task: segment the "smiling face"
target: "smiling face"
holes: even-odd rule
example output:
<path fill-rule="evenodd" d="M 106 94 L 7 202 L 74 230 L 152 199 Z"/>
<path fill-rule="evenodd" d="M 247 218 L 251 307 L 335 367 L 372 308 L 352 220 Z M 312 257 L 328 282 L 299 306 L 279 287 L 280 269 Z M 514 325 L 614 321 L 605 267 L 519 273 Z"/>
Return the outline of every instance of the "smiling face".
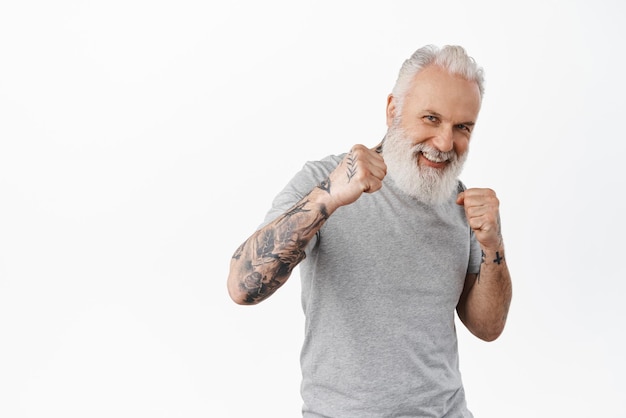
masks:
<path fill-rule="evenodd" d="M 460 173 L 468 151 L 470 138 L 480 109 L 481 97 L 478 85 L 459 76 L 451 74 L 442 68 L 432 65 L 417 73 L 401 104 L 394 96 L 389 96 L 387 108 L 387 123 L 389 128 L 383 147 L 383 153 L 389 174 L 399 187 L 409 194 L 421 200 L 432 203 L 440 202 L 448 198 L 455 189 L 457 177 Z"/>

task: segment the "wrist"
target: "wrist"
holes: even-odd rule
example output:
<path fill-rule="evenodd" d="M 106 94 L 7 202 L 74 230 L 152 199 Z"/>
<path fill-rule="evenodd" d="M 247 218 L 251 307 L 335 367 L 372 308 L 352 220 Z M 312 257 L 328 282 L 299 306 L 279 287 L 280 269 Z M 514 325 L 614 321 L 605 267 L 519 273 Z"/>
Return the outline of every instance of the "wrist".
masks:
<path fill-rule="evenodd" d="M 317 207 L 319 211 L 323 213 L 327 217 L 331 214 L 340 206 L 335 200 L 331 194 L 329 190 L 324 188 L 324 182 L 310 192 L 309 197 L 308 195 L 309 204 Z"/>
<path fill-rule="evenodd" d="M 482 248 L 481 250 L 482 264 L 493 264 L 500 265 L 505 263 L 505 253 L 504 248 L 501 244 L 500 246 L 493 248 Z"/>

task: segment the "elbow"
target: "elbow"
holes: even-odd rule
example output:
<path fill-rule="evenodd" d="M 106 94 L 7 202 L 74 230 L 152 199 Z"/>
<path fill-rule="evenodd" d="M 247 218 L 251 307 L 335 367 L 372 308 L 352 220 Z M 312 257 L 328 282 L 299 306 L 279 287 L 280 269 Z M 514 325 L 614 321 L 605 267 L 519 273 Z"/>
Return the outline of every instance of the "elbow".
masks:
<path fill-rule="evenodd" d="M 504 331 L 506 320 L 504 319 L 495 321 L 487 319 L 479 320 L 475 319 L 471 319 L 459 312 L 459 316 L 462 322 L 469 331 L 475 336 L 481 340 L 487 342 L 492 342 L 499 338 Z"/>
<path fill-rule="evenodd" d="M 482 340 L 486 342 L 492 342 L 496 340 L 500 337 L 504 330 L 504 325 L 505 325 L 502 321 L 501 323 L 497 323 L 486 326 L 480 326 L 470 330 L 475 336 Z"/>
<path fill-rule="evenodd" d="M 236 304 L 242 306 L 246 306 L 255 305 L 259 303 L 261 301 L 257 300 L 253 300 L 255 299 L 250 300 L 249 298 L 230 294 L 231 300 Z"/>
<path fill-rule="evenodd" d="M 492 342 L 499 338 L 499 337 L 502 333 L 502 331 L 498 331 L 500 332 L 486 332 L 478 334 L 479 333 L 475 334 L 477 337 L 483 341 L 488 342 Z"/>
<path fill-rule="evenodd" d="M 488 310 L 482 309 L 475 309 L 471 310 L 467 309 L 467 305 L 462 304 L 457 307 L 457 312 L 461 321 L 470 332 L 472 334 L 483 341 L 488 342 L 492 342 L 498 339 L 504 331 L 508 315 L 508 304 L 502 309 L 493 308 Z"/>
<path fill-rule="evenodd" d="M 235 277 L 229 276 L 227 283 L 227 288 L 228 294 L 231 299 L 235 304 L 240 305 L 255 305 L 259 303 L 262 299 L 252 297 L 243 287 L 240 281 Z"/>
<path fill-rule="evenodd" d="M 251 300 L 246 293 L 241 291 L 236 284 L 233 284 L 229 277 L 227 288 L 229 296 L 234 303 L 238 305 L 252 305 L 257 303 L 253 300 Z"/>
<path fill-rule="evenodd" d="M 239 305 L 247 305 L 254 304 L 254 301 L 250 297 L 243 284 L 243 280 L 240 273 L 241 269 L 237 267 L 236 263 L 236 259 L 231 260 L 231 264 L 226 283 L 227 287 L 228 294 L 233 302 Z"/>
<path fill-rule="evenodd" d="M 235 277 L 231 273 L 227 280 L 227 290 L 229 296 L 233 302 L 239 305 L 246 305 L 250 303 L 246 303 L 247 298 L 244 291 L 243 293 L 240 288 L 241 287 Z"/>
<path fill-rule="evenodd" d="M 233 293 L 229 291 L 229 295 L 231 299 L 235 304 L 240 305 L 249 305 L 249 303 L 246 303 L 246 300 L 238 295 L 234 294 Z"/>

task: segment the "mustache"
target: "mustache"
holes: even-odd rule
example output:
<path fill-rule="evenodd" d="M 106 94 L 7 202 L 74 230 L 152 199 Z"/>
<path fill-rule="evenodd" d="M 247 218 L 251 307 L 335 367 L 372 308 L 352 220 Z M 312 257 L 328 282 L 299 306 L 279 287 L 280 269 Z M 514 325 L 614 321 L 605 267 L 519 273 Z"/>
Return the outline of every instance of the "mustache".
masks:
<path fill-rule="evenodd" d="M 384 136 L 376 150 L 377 153 L 384 153 L 385 148 L 397 147 L 404 148 L 405 152 L 412 154 L 416 159 L 420 153 L 427 153 L 434 157 L 452 162 L 456 162 L 459 158 L 454 150 L 443 152 L 427 144 L 422 142 L 412 145 L 407 145 L 410 141 L 407 133 L 400 126 L 400 119 L 397 117 Z"/>
<path fill-rule="evenodd" d="M 426 153 L 439 159 L 455 162 L 458 157 L 455 151 L 453 150 L 445 152 L 439 150 L 427 144 L 423 143 L 418 143 L 410 148 L 411 153 L 416 156 L 420 153 Z"/>

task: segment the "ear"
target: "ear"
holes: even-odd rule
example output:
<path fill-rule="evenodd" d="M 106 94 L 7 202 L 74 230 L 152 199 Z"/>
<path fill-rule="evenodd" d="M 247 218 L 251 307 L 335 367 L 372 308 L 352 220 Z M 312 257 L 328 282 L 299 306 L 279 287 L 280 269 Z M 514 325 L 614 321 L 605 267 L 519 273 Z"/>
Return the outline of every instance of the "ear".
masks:
<path fill-rule="evenodd" d="M 386 122 L 388 127 L 392 127 L 391 126 L 396 115 L 396 100 L 392 94 L 389 94 L 387 99 L 386 114 Z"/>

